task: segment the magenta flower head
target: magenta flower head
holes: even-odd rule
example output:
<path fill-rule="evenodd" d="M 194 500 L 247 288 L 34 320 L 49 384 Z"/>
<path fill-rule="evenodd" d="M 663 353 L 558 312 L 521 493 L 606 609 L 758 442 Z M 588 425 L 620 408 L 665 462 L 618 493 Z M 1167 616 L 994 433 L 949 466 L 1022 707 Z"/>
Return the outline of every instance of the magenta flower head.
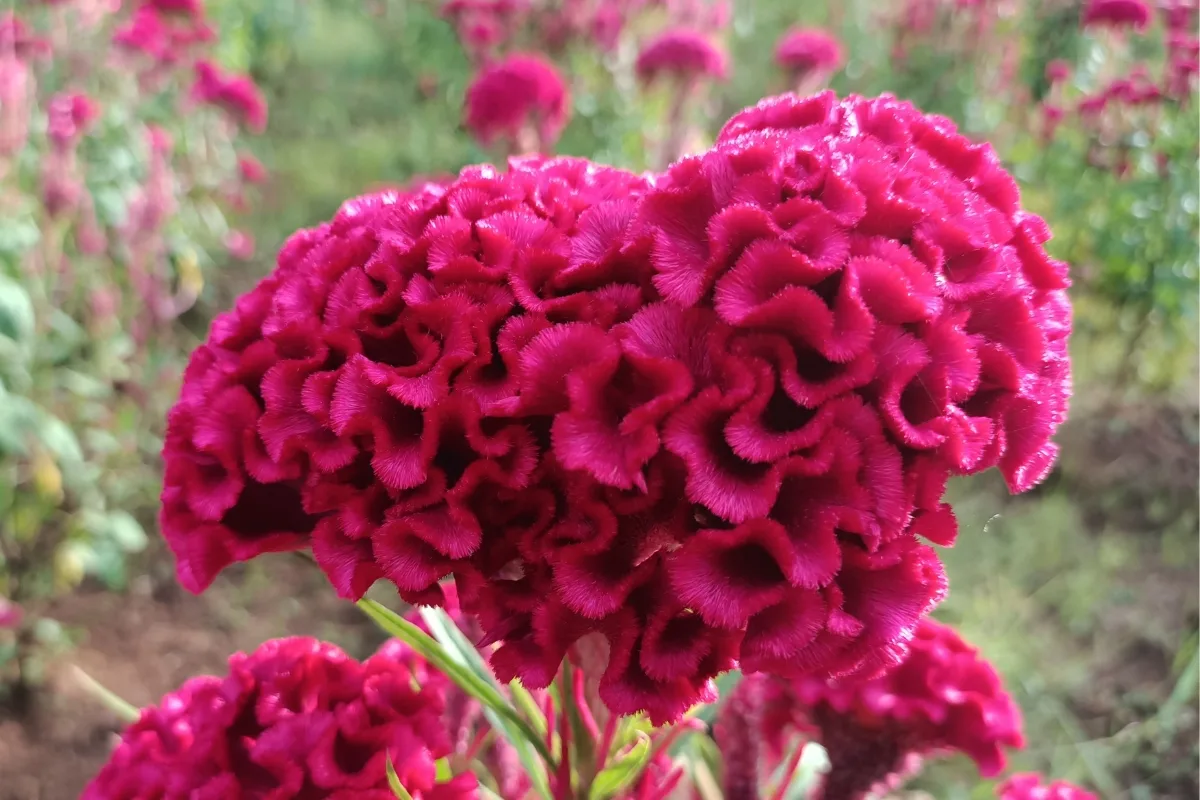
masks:
<path fill-rule="evenodd" d="M 162 526 L 186 588 L 202 591 L 226 565 L 266 552 L 309 547 L 341 595 L 356 598 L 383 576 L 410 602 L 441 603 L 440 580 L 453 575 L 464 610 L 479 618 L 499 676 L 545 688 L 574 641 L 594 632 L 608 639 L 610 658 L 599 689 L 610 709 L 669 721 L 712 694 L 711 678 L 730 668 L 827 675 L 876 672 L 898 661 L 915 626 L 946 590 L 940 561 L 918 536 L 946 545 L 956 536 L 953 513 L 941 500 L 947 477 L 998 465 L 1016 491 L 1044 477 L 1057 452 L 1048 439 L 1064 416 L 1068 392 L 1066 267 L 1045 255 L 1045 223 L 1019 209 L 1016 186 L 988 147 L 971 145 L 946 122 L 890 98 L 837 100 L 829 93 L 807 100 L 776 98 L 735 117 L 712 152 L 683 161 L 653 181 L 577 159 L 515 159 L 507 172 L 476 166 L 449 183 L 351 200 L 329 224 L 291 237 L 274 273 L 215 322 L 207 342 L 193 354 L 166 436 Z"/>
<path fill-rule="evenodd" d="M 15 629 L 19 627 L 23 618 L 23 612 L 20 606 L 4 598 L 0 598 L 0 630 L 7 629 Z"/>
<path fill-rule="evenodd" d="M 1000 800 L 1098 800 L 1096 795 L 1064 781 L 1056 781 L 1043 785 L 1041 776 L 1034 773 L 1026 773 L 1012 776 L 997 789 L 996 797 Z"/>
<path fill-rule="evenodd" d="M 1048 82 L 1053 85 L 1061 83 L 1069 79 L 1072 73 L 1072 67 L 1069 61 L 1061 59 L 1054 59 L 1047 63 L 1045 70 L 1045 77 Z"/>
<path fill-rule="evenodd" d="M 1151 7 L 1143 0 L 1089 0 L 1083 12 L 1082 23 L 1084 27 L 1097 26 L 1116 28 L 1130 27 L 1138 31 L 1144 30 L 1149 24 L 1151 17 Z"/>
<path fill-rule="evenodd" d="M 266 167 L 255 156 L 248 154 L 240 154 L 238 158 L 238 169 L 242 180 L 248 183 L 258 184 L 266 181 L 268 177 L 268 173 Z"/>
<path fill-rule="evenodd" d="M 789 30 L 780 40 L 776 49 L 776 62 L 783 68 L 795 74 L 806 74 L 816 71 L 833 71 L 840 67 L 843 62 L 842 47 L 836 38 L 824 30 L 810 28 Z"/>
<path fill-rule="evenodd" d="M 265 130 L 267 122 L 267 105 L 260 91 L 250 77 L 242 75 L 225 75 L 213 64 L 206 60 L 198 60 L 195 65 L 195 81 L 192 88 L 192 99 L 219 107 L 251 131 L 259 133 Z"/>
<path fill-rule="evenodd" d="M 54 146 L 62 149 L 73 147 L 100 115 L 100 107 L 84 93 L 58 93 L 50 99 L 47 110 L 48 124 L 47 133 Z"/>
<path fill-rule="evenodd" d="M 1004 689 L 995 670 L 951 628 L 926 618 L 917 626 L 907 657 L 891 671 L 873 680 L 836 682 L 807 677 L 790 683 L 772 682 L 765 687 L 763 732 L 772 757 L 779 760 L 791 734 L 806 730 L 827 750 L 832 768 L 826 779 L 825 797 L 857 798 L 898 784 L 925 757 L 958 751 L 974 759 L 985 778 L 1001 773 L 1005 764 L 1004 749 L 1024 747 L 1020 711 Z"/>
<path fill-rule="evenodd" d="M 500 137 L 517 143 L 529 132 L 536 133 L 538 149 L 550 149 L 557 140 L 570 115 L 570 98 L 566 85 L 555 67 L 547 61 L 535 55 L 517 54 L 483 68 L 468 87 L 465 99 L 464 117 L 466 128 L 485 146 Z"/>
<path fill-rule="evenodd" d="M 466 800 L 476 798 L 476 781 L 469 773 L 444 782 L 436 779 L 435 761 L 452 752 L 442 720 L 449 680 L 394 640 L 361 664 L 331 645 L 303 637 L 268 641 L 252 653 L 231 656 L 227 677 L 195 677 L 148 709 L 122 735 L 121 744 L 83 793 L 82 800 L 157 800 L 164 798 L 314 797 L 335 800 L 395 800 L 387 782 L 386 765 L 389 756 L 403 785 L 419 800 Z"/>
<path fill-rule="evenodd" d="M 652 82 L 663 77 L 669 77 L 687 83 L 706 78 L 724 79 L 727 75 L 727 58 L 724 52 L 706 36 L 694 30 L 679 28 L 666 31 L 653 39 L 643 47 L 637 58 L 635 67 L 638 77 L 645 82 Z"/>

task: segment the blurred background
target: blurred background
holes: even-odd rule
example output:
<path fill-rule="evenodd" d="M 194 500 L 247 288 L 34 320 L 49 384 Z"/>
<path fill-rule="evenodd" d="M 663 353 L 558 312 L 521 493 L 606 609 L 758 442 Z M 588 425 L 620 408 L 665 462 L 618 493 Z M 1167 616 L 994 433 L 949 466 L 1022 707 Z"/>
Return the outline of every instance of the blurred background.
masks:
<path fill-rule="evenodd" d="M 220 669 L 229 653 L 290 632 L 319 635 L 361 652 L 376 635 L 299 559 L 279 555 L 229 569 L 205 597 L 186 596 L 174 583 L 172 559 L 155 532 L 162 428 L 188 356 L 215 314 L 267 272 L 288 233 L 327 219 L 348 196 L 507 157 L 530 146 L 522 130 L 463 125 L 470 82 L 514 52 L 532 53 L 557 67 L 570 99 L 541 108 L 534 144 L 636 170 L 657 168 L 677 154 L 705 147 L 732 112 L 782 90 L 892 93 L 954 120 L 969 136 L 990 141 L 1021 184 L 1024 207 L 1047 218 L 1055 236 L 1048 249 L 1073 267 L 1075 396 L 1058 466 L 1042 487 L 1009 498 L 998 475 L 986 474 L 951 485 L 962 528 L 957 546 L 943 552 L 953 589 L 936 616 L 959 627 L 1002 672 L 1025 713 L 1028 747 L 1012 764 L 1085 784 L 1107 799 L 1197 797 L 1198 414 L 1197 351 L 1198 69 L 1195 0 L 893 0 L 670 2 L 615 0 L 0 0 L 0 800 L 73 798 L 106 756 L 118 720 L 79 688 L 76 666 L 137 705 L 153 702 L 187 676 Z M 952 759 L 932 766 L 914 785 L 939 798 L 991 797 L 970 764 Z M 644 56 L 664 33 L 703 41 L 707 58 L 649 62 Z"/>

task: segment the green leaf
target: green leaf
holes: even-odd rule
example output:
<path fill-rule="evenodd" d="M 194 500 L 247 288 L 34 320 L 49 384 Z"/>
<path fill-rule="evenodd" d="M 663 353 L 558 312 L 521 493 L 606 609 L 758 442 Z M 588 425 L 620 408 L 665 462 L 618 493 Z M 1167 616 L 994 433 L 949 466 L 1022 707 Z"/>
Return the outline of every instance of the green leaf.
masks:
<path fill-rule="evenodd" d="M 76 679 L 86 692 L 98 700 L 126 724 L 136 721 L 140 715 L 140 711 L 135 707 L 98 682 L 76 665 L 74 671 Z"/>
<path fill-rule="evenodd" d="M 386 761 L 385 765 L 388 784 L 398 800 L 413 800 L 412 795 L 405 789 L 400 781 L 390 757 L 390 752 L 386 757 Z"/>
<path fill-rule="evenodd" d="M 499 684 L 479 652 L 459 629 L 444 610 L 431 607 L 419 607 L 418 612 L 436 640 L 444 647 L 448 655 L 458 664 L 465 667 L 502 697 Z M 501 717 L 496 711 L 485 706 L 484 712 L 490 724 L 514 746 L 525 770 L 539 794 L 544 797 L 550 797 L 549 784 L 542 765 L 537 759 L 536 754 L 529 746 L 531 741 L 537 744 L 543 743 L 546 724 L 534 702 L 524 704 L 524 709 L 535 727 L 533 739 L 522 735 L 521 731 L 513 729 L 511 722 Z M 554 760 L 543 754 L 547 765 Z M 513 686 L 525 690 L 514 682 Z"/>
<path fill-rule="evenodd" d="M 0 273 L 0 334 L 19 343 L 29 342 L 33 335 L 35 320 L 33 304 L 24 288 L 14 280 Z"/>
<path fill-rule="evenodd" d="M 107 514 L 107 528 L 109 537 L 125 552 L 138 552 L 144 549 L 148 541 L 147 536 L 142 526 L 129 513 L 122 511 L 112 511 Z"/>
<path fill-rule="evenodd" d="M 648 763 L 651 752 L 651 742 L 649 736 L 639 731 L 636 743 L 624 756 L 604 769 L 597 775 L 590 788 L 588 796 L 589 800 L 606 800 L 617 795 L 622 791 L 632 785 L 642 773 Z"/>
<path fill-rule="evenodd" d="M 376 602 L 368 599 L 361 599 L 357 605 L 384 631 L 410 645 L 415 651 L 448 677 L 462 690 L 482 703 L 489 719 L 519 750 L 530 744 L 552 772 L 555 761 L 545 743 L 528 722 L 519 715 L 500 692 L 494 678 L 488 681 L 463 664 L 463 653 L 453 658 L 443 646 L 406 619 Z M 529 776 L 541 793 L 544 776 L 535 768 Z M 548 788 L 542 797 L 550 798 Z"/>

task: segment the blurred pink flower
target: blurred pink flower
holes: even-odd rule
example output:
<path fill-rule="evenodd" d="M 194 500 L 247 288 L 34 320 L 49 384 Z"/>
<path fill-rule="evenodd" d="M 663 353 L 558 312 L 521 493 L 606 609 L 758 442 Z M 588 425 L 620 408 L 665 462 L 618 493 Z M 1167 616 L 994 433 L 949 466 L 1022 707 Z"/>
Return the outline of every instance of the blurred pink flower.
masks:
<path fill-rule="evenodd" d="M 776 61 L 781 67 L 796 73 L 807 73 L 814 70 L 834 70 L 841 66 L 843 59 L 842 49 L 837 39 L 829 33 L 820 29 L 792 29 L 780 39 L 776 51 Z"/>
<path fill-rule="evenodd" d="M 33 80 L 28 65 L 16 56 L 0 54 L 0 157 L 7 157 L 19 152 L 27 141 L 33 85 Z"/>
<path fill-rule="evenodd" d="M 247 232 L 235 229 L 228 232 L 224 241 L 226 249 L 233 258 L 245 261 L 253 258 L 255 250 L 255 241 L 253 236 Z"/>
<path fill-rule="evenodd" d="M 256 158 L 252 155 L 248 154 L 241 154 L 238 159 L 238 167 L 241 178 L 246 182 L 255 184 L 264 182 L 267 178 L 268 174 L 265 166 Z"/>
<path fill-rule="evenodd" d="M 22 20 L 11 11 L 0 15 L 0 56 L 13 55 L 22 59 L 44 56 L 50 54 L 50 46 L 47 40 L 37 37 Z"/>
<path fill-rule="evenodd" d="M 636 71 L 640 79 L 646 82 L 654 81 L 661 76 L 668 75 L 687 81 L 708 77 L 723 79 L 727 76 L 727 59 L 724 51 L 699 32 L 689 29 L 677 28 L 665 32 L 653 39 L 643 47 L 636 61 Z"/>
<path fill-rule="evenodd" d="M 248 75 L 225 75 L 210 61 L 202 59 L 196 62 L 194 69 L 196 77 L 191 94 L 195 100 L 222 108 L 236 120 L 254 132 L 261 133 L 267 125 L 267 105 L 259 89 Z"/>
<path fill-rule="evenodd" d="M 1035 773 L 1015 774 L 998 787 L 996 794 L 997 800 L 1097 800 L 1097 796 L 1081 788 L 1060 780 L 1043 785 L 1041 776 Z"/>
<path fill-rule="evenodd" d="M 20 625 L 23 615 L 21 607 L 1 597 L 0 598 L 0 629 L 15 629 Z"/>
<path fill-rule="evenodd" d="M 173 148 L 173 137 L 169 132 L 157 125 L 148 125 L 146 132 L 146 141 L 152 153 L 159 156 L 170 153 Z"/>
<path fill-rule="evenodd" d="M 215 33 L 199 16 L 180 18 L 177 14 L 166 18 L 152 5 L 144 5 L 136 10 L 129 20 L 113 32 L 113 43 L 130 51 L 142 53 L 159 64 L 175 64 L 181 61 L 191 46 L 211 41 L 215 38 Z"/>
<path fill-rule="evenodd" d="M 99 116 L 100 107 L 84 93 L 58 93 L 50 99 L 47 112 L 48 120 L 48 136 L 56 147 L 65 148 L 74 146 L 79 139 Z"/>
<path fill-rule="evenodd" d="M 1056 59 L 1047 63 L 1045 70 L 1045 78 L 1051 84 L 1057 84 L 1065 81 L 1069 79 L 1072 72 L 1072 68 L 1070 63 L 1063 59 Z"/>
<path fill-rule="evenodd" d="M 1149 23 L 1151 15 L 1150 6 L 1143 0 L 1090 0 L 1083 12 L 1082 22 L 1084 26 L 1105 26 L 1114 28 L 1131 27 L 1140 31 L 1145 29 Z"/>
<path fill-rule="evenodd" d="M 466 128 L 485 146 L 500 136 L 515 142 L 530 128 L 536 130 L 540 147 L 547 150 L 557 140 L 569 116 L 569 94 L 564 81 L 551 63 L 535 55 L 517 54 L 482 69 L 467 89 L 464 112 Z"/>

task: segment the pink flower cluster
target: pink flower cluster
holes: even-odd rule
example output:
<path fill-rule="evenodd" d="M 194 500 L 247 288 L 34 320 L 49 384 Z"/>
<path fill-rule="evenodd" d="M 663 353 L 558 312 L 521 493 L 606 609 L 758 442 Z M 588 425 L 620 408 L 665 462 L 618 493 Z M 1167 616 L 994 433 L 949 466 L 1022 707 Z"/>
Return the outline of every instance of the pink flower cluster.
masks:
<path fill-rule="evenodd" d="M 268 641 L 251 654 L 236 654 L 230 659 L 228 676 L 192 678 L 156 706 L 142 710 L 140 718 L 124 731 L 119 747 L 82 794 L 82 800 L 171 800 L 279 798 L 325 798 L 337 800 L 395 800 L 385 773 L 389 756 L 403 785 L 418 800 L 469 800 L 476 797 L 476 779 L 468 773 L 443 782 L 436 779 L 434 761 L 452 752 L 442 721 L 448 680 L 398 642 L 389 642 L 361 665 L 333 646 L 303 637 Z"/>
<path fill-rule="evenodd" d="M 145 56 L 155 65 L 171 66 L 182 62 L 196 46 L 212 42 L 215 38 L 215 33 L 205 20 L 200 2 L 184 3 L 170 3 L 142 2 L 128 19 L 114 31 L 113 42 L 125 50 Z"/>
<path fill-rule="evenodd" d="M 567 87 L 552 64 L 535 55 L 515 54 L 501 61 L 484 67 L 468 87 L 465 102 L 465 125 L 477 139 L 486 145 L 501 137 L 515 144 L 528 133 L 536 137 L 536 142 L 530 142 L 531 149 L 547 150 L 557 139 L 566 123 L 571 108 Z"/>
<path fill-rule="evenodd" d="M 341 595 L 355 598 L 384 576 L 411 602 L 440 603 L 439 581 L 453 574 L 465 609 L 480 619 L 499 676 L 544 688 L 574 641 L 593 631 L 607 637 L 611 655 L 599 689 L 609 709 L 668 721 L 712 694 L 710 679 L 732 667 L 819 675 L 877 672 L 901 659 L 905 640 L 946 589 L 940 561 L 918 537 L 949 545 L 956 533 L 953 513 L 941 500 L 947 477 L 998 466 L 1014 491 L 1028 489 L 1049 471 L 1057 450 L 1048 440 L 1065 415 L 1068 393 L 1066 266 L 1045 255 L 1046 224 L 1019 209 L 1017 187 L 988 146 L 969 143 L 950 123 L 891 98 L 838 100 L 829 92 L 810 99 L 780 96 L 735 116 L 713 150 L 649 179 L 574 159 L 513 161 L 508 172 L 472 166 L 450 183 L 352 200 L 325 226 L 297 233 L 281 250 L 277 270 L 215 323 L 207 343 L 193 354 L 166 436 L 162 526 L 186 588 L 202 591 L 227 564 L 267 552 L 309 547 Z"/>
<path fill-rule="evenodd" d="M 1082 22 L 1084 26 L 1105 26 L 1113 28 L 1130 27 L 1139 31 L 1144 30 L 1149 25 L 1151 17 L 1151 7 L 1143 0 L 1089 0 L 1083 11 Z"/>
<path fill-rule="evenodd" d="M 788 738 L 798 732 L 808 732 L 827 750 L 832 768 L 826 779 L 825 797 L 842 799 L 863 797 L 875 790 L 893 787 L 912 772 L 922 758 L 948 752 L 961 752 L 975 760 L 982 775 L 990 777 L 1004 770 L 1004 748 L 1023 748 L 1020 711 L 1006 692 L 995 670 L 951 628 L 926 618 L 916 629 L 906 658 L 890 672 L 873 680 L 839 682 L 807 677 L 789 683 L 771 682 L 765 686 L 763 735 L 776 762 L 791 743 Z"/>
<path fill-rule="evenodd" d="M 60 149 L 73 148 L 98 117 L 101 109 L 93 100 L 83 93 L 60 93 L 51 98 L 48 107 L 48 125 L 47 134 L 54 146 Z"/>
<path fill-rule="evenodd" d="M 816 71 L 833 71 L 840 67 L 844 59 L 841 46 L 836 38 L 824 30 L 811 28 L 789 30 L 780 40 L 776 49 L 776 62 L 785 69 L 797 75 L 803 75 Z"/>
<path fill-rule="evenodd" d="M 1027 773 L 1012 776 L 999 787 L 996 794 L 997 800 L 1097 800 L 1097 796 L 1085 790 L 1061 780 L 1046 784 L 1038 774 Z"/>
<path fill-rule="evenodd" d="M 233 118 L 253 132 L 260 133 L 265 129 L 267 122 L 267 105 L 259 89 L 248 76 L 224 74 L 217 66 L 206 60 L 199 60 L 194 64 L 195 80 L 192 90 L 192 96 L 195 100 L 222 108 Z"/>
<path fill-rule="evenodd" d="M 726 53 L 699 31 L 686 28 L 674 28 L 659 34 L 644 45 L 637 58 L 635 68 L 640 79 L 647 82 L 669 77 L 686 84 L 705 78 L 725 79 L 728 69 Z"/>

